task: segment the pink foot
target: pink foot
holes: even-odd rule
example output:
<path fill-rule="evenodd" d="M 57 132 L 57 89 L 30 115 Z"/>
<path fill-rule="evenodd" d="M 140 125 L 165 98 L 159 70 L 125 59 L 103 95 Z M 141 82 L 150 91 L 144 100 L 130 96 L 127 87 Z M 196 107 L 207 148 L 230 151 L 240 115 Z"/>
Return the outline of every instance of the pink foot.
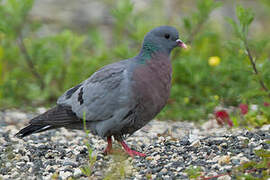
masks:
<path fill-rule="evenodd" d="M 129 148 L 127 144 L 123 141 L 120 142 L 126 152 L 127 153 L 132 157 L 134 157 L 134 155 L 142 157 L 145 157 L 146 155 L 146 154 L 138 152 Z"/>
<path fill-rule="evenodd" d="M 112 149 L 112 138 L 111 137 L 107 137 L 107 140 L 108 144 L 106 148 L 103 153 L 106 155 L 111 153 Z"/>

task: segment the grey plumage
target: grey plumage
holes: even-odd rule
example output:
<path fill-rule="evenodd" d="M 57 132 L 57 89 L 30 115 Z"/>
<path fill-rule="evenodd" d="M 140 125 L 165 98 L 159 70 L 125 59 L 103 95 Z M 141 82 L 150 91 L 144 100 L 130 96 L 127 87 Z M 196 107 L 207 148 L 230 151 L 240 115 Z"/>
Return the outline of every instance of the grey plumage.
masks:
<path fill-rule="evenodd" d="M 145 37 L 143 45 L 139 54 L 133 58 L 117 62 L 106 66 L 96 72 L 90 77 L 78 85 L 68 90 L 58 99 L 55 107 L 31 120 L 30 125 L 18 132 L 17 136 L 22 137 L 37 132 L 60 127 L 64 127 L 74 129 L 83 129 L 82 119 L 85 118 L 87 127 L 91 132 L 104 138 L 114 136 L 117 140 L 122 141 L 123 136 L 131 134 L 142 127 L 157 115 L 166 104 L 170 92 L 171 82 L 171 65 L 169 56 L 172 49 L 178 46 L 185 46 L 178 38 L 178 33 L 175 28 L 167 26 L 161 26 L 150 31 Z"/>

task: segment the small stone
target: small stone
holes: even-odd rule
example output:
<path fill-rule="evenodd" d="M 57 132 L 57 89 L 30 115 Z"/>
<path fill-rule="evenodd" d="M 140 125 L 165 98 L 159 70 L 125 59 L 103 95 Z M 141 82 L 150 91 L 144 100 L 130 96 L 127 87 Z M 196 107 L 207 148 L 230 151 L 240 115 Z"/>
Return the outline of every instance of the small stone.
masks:
<path fill-rule="evenodd" d="M 223 142 L 225 143 L 222 143 L 221 142 L 220 147 L 225 148 L 227 148 L 228 144 L 227 146 L 227 143 Z"/>
<path fill-rule="evenodd" d="M 63 166 L 68 166 L 77 167 L 78 166 L 77 163 L 70 161 L 65 161 L 63 164 Z"/>
<path fill-rule="evenodd" d="M 138 174 L 135 176 L 135 179 L 139 179 L 137 180 L 142 179 L 142 175 Z"/>
<path fill-rule="evenodd" d="M 218 164 L 222 165 L 231 163 L 230 162 L 230 156 L 223 156 L 219 158 L 218 163 Z"/>
<path fill-rule="evenodd" d="M 265 124 L 267 125 L 263 125 L 260 129 L 260 130 L 265 131 L 270 131 L 270 124 Z"/>
<path fill-rule="evenodd" d="M 185 137 L 180 140 L 180 144 L 184 146 L 189 145 L 190 145 L 190 141 L 189 141 L 188 137 Z"/>
<path fill-rule="evenodd" d="M 152 165 L 156 165 L 157 163 L 157 161 L 155 160 L 153 160 L 149 163 Z"/>
<path fill-rule="evenodd" d="M 240 165 L 240 160 L 238 159 L 232 159 L 231 161 L 233 165 Z"/>
<path fill-rule="evenodd" d="M 94 176 L 99 176 L 99 177 L 103 176 L 103 173 L 99 171 L 98 171 L 94 173 L 96 175 Z"/>
<path fill-rule="evenodd" d="M 82 173 L 80 169 L 79 168 L 75 168 L 74 171 L 74 175 L 75 177 L 79 177 Z"/>
<path fill-rule="evenodd" d="M 11 176 L 13 178 L 11 179 L 15 179 L 19 177 L 21 175 L 19 173 L 15 171 L 16 172 L 13 172 Z"/>
<path fill-rule="evenodd" d="M 231 177 L 228 175 L 223 175 L 225 176 L 221 176 L 216 179 L 218 180 L 231 180 Z"/>
<path fill-rule="evenodd" d="M 20 167 L 25 165 L 25 162 L 18 162 L 17 161 L 16 166 L 19 166 Z"/>
<path fill-rule="evenodd" d="M 54 153 L 50 152 L 49 152 L 45 154 L 45 158 L 48 159 L 53 159 L 54 157 Z"/>
<path fill-rule="evenodd" d="M 8 161 L 5 165 L 7 169 L 8 168 L 12 166 L 13 165 L 9 162 Z"/>
<path fill-rule="evenodd" d="M 72 176 L 72 173 L 68 171 L 63 172 L 65 171 L 60 171 L 59 175 L 62 179 L 66 179 L 71 176 Z"/>
<path fill-rule="evenodd" d="M 164 173 L 165 174 L 169 171 L 165 168 L 163 168 L 160 172 Z"/>
<path fill-rule="evenodd" d="M 162 177 L 164 180 L 170 180 L 170 176 L 168 175 L 166 175 Z"/>
<path fill-rule="evenodd" d="M 154 155 L 154 160 L 158 161 L 160 159 L 160 155 L 159 154 L 155 156 Z"/>
<path fill-rule="evenodd" d="M 189 146 L 195 147 L 199 147 L 201 145 L 200 140 L 196 140 Z"/>
<path fill-rule="evenodd" d="M 152 169 L 152 173 L 156 173 L 161 172 L 159 171 L 163 168 L 161 167 L 162 166 L 158 167 Z"/>
<path fill-rule="evenodd" d="M 240 164 L 247 162 L 251 161 L 249 159 L 245 157 L 241 157 L 240 160 Z"/>
<path fill-rule="evenodd" d="M 182 167 L 177 167 L 176 171 L 179 172 L 184 168 Z"/>
<path fill-rule="evenodd" d="M 255 150 L 259 150 L 263 148 L 263 146 L 261 145 L 258 146 L 253 149 Z"/>

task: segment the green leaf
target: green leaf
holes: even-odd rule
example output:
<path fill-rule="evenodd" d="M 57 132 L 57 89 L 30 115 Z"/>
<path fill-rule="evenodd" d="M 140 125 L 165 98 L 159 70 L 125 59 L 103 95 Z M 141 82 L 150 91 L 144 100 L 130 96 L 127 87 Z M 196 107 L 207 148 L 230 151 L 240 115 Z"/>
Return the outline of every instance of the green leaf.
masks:
<path fill-rule="evenodd" d="M 239 20 L 241 25 L 244 26 L 249 26 L 251 22 L 252 22 L 254 18 L 254 14 L 250 8 L 246 9 L 241 6 L 242 5 L 237 5 L 236 8 L 236 12 L 238 19 Z"/>
<path fill-rule="evenodd" d="M 231 25 L 233 29 L 234 33 L 238 38 L 243 39 L 243 37 L 240 29 L 237 23 L 231 18 L 227 18 L 229 17 L 225 18 L 228 23 L 231 24 Z"/>
<path fill-rule="evenodd" d="M 191 31 L 192 25 L 191 20 L 188 18 L 187 17 L 183 18 L 183 20 L 184 26 L 187 32 Z"/>

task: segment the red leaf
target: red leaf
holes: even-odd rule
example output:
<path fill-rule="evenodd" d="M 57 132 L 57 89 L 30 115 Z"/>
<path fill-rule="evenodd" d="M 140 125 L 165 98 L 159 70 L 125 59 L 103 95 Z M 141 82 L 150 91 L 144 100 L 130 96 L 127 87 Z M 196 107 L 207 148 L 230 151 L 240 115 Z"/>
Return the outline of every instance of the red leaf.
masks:
<path fill-rule="evenodd" d="M 222 124 L 227 123 L 231 128 L 233 125 L 233 123 L 230 118 L 228 113 L 226 112 L 228 111 L 222 110 L 218 110 L 220 111 L 217 111 L 216 110 L 215 115 L 217 122 L 219 125 L 224 125 Z"/>
<path fill-rule="evenodd" d="M 241 114 L 244 115 L 248 113 L 248 105 L 246 104 L 240 104 L 239 107 L 241 111 Z"/>
<path fill-rule="evenodd" d="M 266 102 L 265 101 L 263 105 L 266 107 L 269 107 L 270 105 L 270 103 Z"/>

